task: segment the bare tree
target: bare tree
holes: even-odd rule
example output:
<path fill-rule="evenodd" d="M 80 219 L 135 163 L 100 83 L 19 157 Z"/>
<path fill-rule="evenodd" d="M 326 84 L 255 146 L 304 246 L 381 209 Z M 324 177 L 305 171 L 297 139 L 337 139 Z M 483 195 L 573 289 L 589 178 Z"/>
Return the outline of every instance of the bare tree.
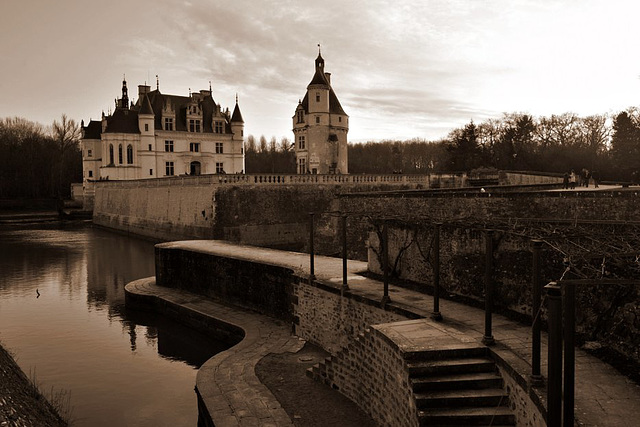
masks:
<path fill-rule="evenodd" d="M 56 195 L 58 199 L 58 210 L 61 211 L 63 206 L 62 199 L 63 189 L 61 188 L 65 171 L 65 154 L 73 148 L 77 148 L 78 146 L 81 134 L 79 126 L 73 119 L 69 119 L 66 114 L 62 114 L 60 121 L 54 120 L 52 127 L 51 136 L 56 147 L 58 156 L 57 162 L 57 176 Z"/>

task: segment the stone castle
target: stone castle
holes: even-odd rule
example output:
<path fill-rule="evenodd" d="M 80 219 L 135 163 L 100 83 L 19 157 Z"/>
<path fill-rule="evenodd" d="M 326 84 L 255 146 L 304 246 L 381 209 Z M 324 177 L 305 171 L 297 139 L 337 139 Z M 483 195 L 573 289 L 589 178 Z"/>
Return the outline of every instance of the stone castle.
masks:
<path fill-rule="evenodd" d="M 138 100 L 134 103 L 129 100 L 127 82 L 123 78 L 121 98 L 115 100 L 115 110 L 98 121 L 91 120 L 87 126 L 82 123 L 83 182 L 86 189 L 90 182 L 98 180 L 126 180 L 156 178 L 185 175 L 218 174 L 241 174 L 245 173 L 244 152 L 244 122 L 237 100 L 232 113 L 213 100 L 211 88 L 183 96 L 160 93 L 159 82 L 153 92 L 147 84 L 138 86 Z M 302 100 L 298 103 L 293 120 L 297 174 L 348 174 L 347 147 L 348 118 L 330 84 L 330 74 L 324 71 L 324 60 L 319 52 L 315 62 L 315 73 Z"/>
<path fill-rule="evenodd" d="M 301 174 L 307 173 L 318 174 L 348 174 L 347 144 L 348 122 L 349 116 L 345 113 L 336 95 L 331 86 L 330 74 L 324 71 L 324 60 L 319 52 L 318 56 L 315 61 L 315 74 L 307 87 L 307 91 L 304 97 L 298 104 L 293 117 L 293 128 L 295 144 L 297 171 Z"/>
<path fill-rule="evenodd" d="M 159 91 L 159 83 L 153 92 L 148 85 L 138 85 L 138 102 L 129 102 L 127 82 L 122 80 L 122 97 L 117 99 L 114 112 L 108 115 L 102 114 L 102 121 L 91 120 L 87 126 L 82 125 L 83 179 L 84 183 L 95 180 L 126 180 L 167 177 L 181 175 L 220 174 L 244 173 L 244 122 L 237 100 L 232 114 L 213 100 L 211 88 L 183 96 L 164 94 Z"/>

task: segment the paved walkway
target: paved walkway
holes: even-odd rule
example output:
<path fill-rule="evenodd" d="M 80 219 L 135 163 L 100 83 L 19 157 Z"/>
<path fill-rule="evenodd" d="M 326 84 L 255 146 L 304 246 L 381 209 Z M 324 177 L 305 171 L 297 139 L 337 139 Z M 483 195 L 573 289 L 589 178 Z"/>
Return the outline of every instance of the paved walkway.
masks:
<path fill-rule="evenodd" d="M 291 419 L 270 391 L 258 379 L 255 373 L 255 365 L 265 356 L 271 353 L 296 352 L 304 346 L 304 341 L 290 334 L 290 326 L 259 314 L 233 308 L 219 304 L 209 299 L 177 289 L 155 286 L 155 277 L 130 282 L 126 287 L 127 292 L 155 297 L 188 308 L 205 316 L 212 317 L 242 328 L 246 335 L 240 343 L 229 349 L 216 355 L 203 364 L 197 374 L 196 387 L 217 427 L 240 426 L 293 426 Z"/>
<path fill-rule="evenodd" d="M 214 313 L 215 317 L 222 318 L 245 328 L 242 323 L 247 321 L 247 336 L 243 342 L 206 362 L 198 376 L 198 388 L 208 386 L 206 392 L 213 396 L 222 396 L 225 400 L 219 400 L 214 409 L 221 415 L 226 414 L 227 425 L 235 425 L 238 420 L 255 418 L 258 424 L 244 423 L 241 425 L 270 425 L 270 418 L 255 416 L 256 411 L 251 406 L 266 406 L 268 411 L 274 411 L 273 420 L 276 425 L 289 425 L 271 393 L 257 381 L 253 368 L 259 359 L 270 352 L 293 351 L 301 345 L 295 337 L 289 337 L 287 326 L 275 327 L 273 320 L 260 316 L 260 320 L 247 320 L 243 314 L 187 293 L 156 287 L 147 281 L 146 288 L 148 293 L 188 305 L 197 310 Z M 581 426 L 630 426 L 640 413 L 640 387 L 600 360 L 578 349 L 576 353 L 576 419 Z M 299 274 L 308 275 L 309 255 L 305 254 L 238 245 L 217 241 L 184 241 L 162 244 L 166 246 L 292 268 Z M 525 377 L 531 372 L 531 328 L 498 315 L 493 315 L 493 335 L 497 344 L 492 348 L 519 373 Z M 442 329 L 457 339 L 463 338 L 465 342 L 480 342 L 484 332 L 484 310 L 441 299 L 440 310 L 443 316 Z M 428 317 L 433 309 L 431 296 L 391 285 L 389 289 L 391 300 L 390 305 Z M 366 262 L 348 261 L 348 280 L 351 293 L 380 302 L 383 286 L 381 282 L 357 274 L 366 270 Z M 342 282 L 342 263 L 340 259 L 318 256 L 314 259 L 316 280 L 339 287 Z M 546 378 L 546 335 L 542 336 L 542 373 Z M 413 329 L 407 340 L 419 338 L 421 334 Z M 241 409 L 230 411 L 231 404 Z"/>

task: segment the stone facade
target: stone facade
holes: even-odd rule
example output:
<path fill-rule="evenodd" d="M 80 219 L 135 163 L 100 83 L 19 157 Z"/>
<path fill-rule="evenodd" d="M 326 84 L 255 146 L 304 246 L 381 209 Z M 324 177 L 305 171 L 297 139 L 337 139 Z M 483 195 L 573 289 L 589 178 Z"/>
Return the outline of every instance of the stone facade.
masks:
<path fill-rule="evenodd" d="M 324 70 L 324 60 L 319 52 L 315 62 L 315 72 L 304 97 L 298 104 L 293 117 L 293 128 L 297 168 L 298 174 L 348 174 L 347 136 L 349 125 L 349 120 L 331 86 L 331 75 Z"/>
<path fill-rule="evenodd" d="M 244 172 L 244 157 L 243 138 L 244 123 L 237 100 L 233 113 L 213 101 L 211 88 L 183 96 L 164 94 L 158 89 L 151 91 L 148 85 L 138 85 L 138 101 L 130 103 L 126 81 L 122 82 L 122 98 L 116 100 L 116 107 L 113 113 L 108 115 L 103 114 L 101 121 L 90 121 L 87 126 L 82 125 L 83 179 L 85 186 L 91 186 L 94 181 L 103 179 L 118 180 L 144 179 L 180 175 L 221 174 L 234 174 Z"/>

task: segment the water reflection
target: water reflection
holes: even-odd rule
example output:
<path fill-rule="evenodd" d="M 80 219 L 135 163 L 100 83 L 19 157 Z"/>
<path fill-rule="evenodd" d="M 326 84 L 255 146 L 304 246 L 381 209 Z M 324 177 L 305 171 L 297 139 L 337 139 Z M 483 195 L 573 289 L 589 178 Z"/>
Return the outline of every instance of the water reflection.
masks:
<path fill-rule="evenodd" d="M 0 341 L 15 353 L 21 367 L 26 371 L 37 368 L 38 380 L 48 387 L 70 390 L 77 425 L 106 426 L 118 425 L 129 426 L 195 425 L 197 419 L 196 400 L 193 392 L 195 369 L 225 346 L 174 322 L 145 313 L 126 310 L 124 306 L 124 285 L 132 280 L 154 275 L 154 250 L 152 242 L 132 238 L 89 227 L 61 229 L 0 229 Z"/>

